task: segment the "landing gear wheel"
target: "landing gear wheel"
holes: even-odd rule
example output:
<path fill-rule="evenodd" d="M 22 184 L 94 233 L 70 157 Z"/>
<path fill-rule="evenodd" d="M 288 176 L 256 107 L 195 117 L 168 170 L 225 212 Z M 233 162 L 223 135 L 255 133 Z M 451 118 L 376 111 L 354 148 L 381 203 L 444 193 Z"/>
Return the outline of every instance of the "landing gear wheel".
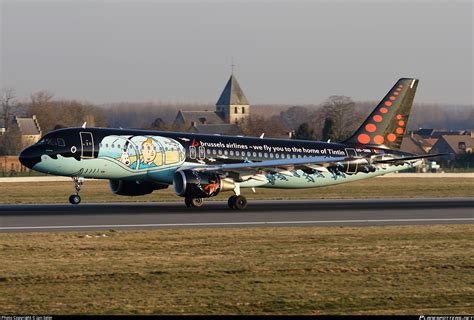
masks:
<path fill-rule="evenodd" d="M 69 197 L 69 202 L 72 204 L 76 205 L 80 203 L 81 201 L 81 197 L 79 195 L 75 194 L 74 194 Z"/>
<path fill-rule="evenodd" d="M 247 200 L 244 196 L 240 195 L 238 196 L 233 196 L 229 198 L 229 206 L 233 209 L 239 210 L 243 210 L 246 208 L 247 204 Z"/>
<path fill-rule="evenodd" d="M 203 199 L 201 198 L 185 198 L 185 203 L 187 207 L 201 207 L 203 204 Z"/>
<path fill-rule="evenodd" d="M 230 198 L 229 196 L 228 203 L 229 208 L 233 209 L 237 209 L 235 207 L 235 200 L 237 196 L 236 195 L 232 195 Z"/>
<path fill-rule="evenodd" d="M 74 188 L 76 192 L 69 197 L 69 202 L 74 205 L 76 205 L 80 203 L 81 202 L 81 198 L 79 195 L 84 179 L 80 177 L 72 177 L 73 182 L 74 184 Z"/>

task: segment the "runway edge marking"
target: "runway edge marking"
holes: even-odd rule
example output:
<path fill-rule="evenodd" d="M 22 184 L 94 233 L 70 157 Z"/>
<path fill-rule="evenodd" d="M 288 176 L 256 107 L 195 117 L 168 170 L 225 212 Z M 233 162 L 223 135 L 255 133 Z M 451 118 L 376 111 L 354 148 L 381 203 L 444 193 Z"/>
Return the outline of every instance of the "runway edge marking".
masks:
<path fill-rule="evenodd" d="M 278 225 L 289 224 L 287 225 L 296 224 L 320 224 L 343 223 L 369 223 L 392 222 L 427 222 L 460 221 L 474 221 L 474 218 L 439 218 L 437 219 L 381 219 L 359 220 L 338 220 L 316 221 L 278 221 L 268 222 L 260 221 L 240 222 L 192 223 L 177 223 L 155 224 L 133 224 L 111 225 L 95 225 L 49 226 L 28 226 L 6 227 L 0 227 L 0 230 L 27 230 L 50 229 L 98 228 L 117 228 L 140 227 L 178 227 L 207 226 L 224 226 L 247 225 Z"/>

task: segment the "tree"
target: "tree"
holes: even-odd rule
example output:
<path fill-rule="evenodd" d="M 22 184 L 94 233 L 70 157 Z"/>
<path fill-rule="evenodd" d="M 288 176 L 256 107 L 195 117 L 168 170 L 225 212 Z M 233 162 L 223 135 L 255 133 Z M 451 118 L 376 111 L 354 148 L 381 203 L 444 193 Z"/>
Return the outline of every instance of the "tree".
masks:
<path fill-rule="evenodd" d="M 39 91 L 31 95 L 31 101 L 29 105 L 29 114 L 36 115 L 42 131 L 45 133 L 60 127 L 76 127 L 81 126 L 85 121 L 88 127 L 103 126 L 107 126 L 105 119 L 103 110 L 96 106 L 85 102 L 81 102 L 74 100 L 57 100 L 53 99 L 53 94 L 46 91 Z"/>
<path fill-rule="evenodd" d="M 296 130 L 302 123 L 306 122 L 310 119 L 311 115 L 311 113 L 309 109 L 305 107 L 298 106 L 294 106 L 292 107 L 291 107 L 287 110 L 280 112 L 280 117 L 282 122 L 289 128 L 293 130 Z"/>
<path fill-rule="evenodd" d="M 285 133 L 288 132 L 288 128 L 283 125 L 281 121 L 279 116 L 274 116 L 267 118 L 260 116 L 252 114 L 249 118 L 239 123 L 240 128 L 243 134 L 247 136 L 260 136 L 263 132 L 265 135 L 265 137 L 280 137 L 285 136 Z"/>
<path fill-rule="evenodd" d="M 332 119 L 328 117 L 328 118 L 325 119 L 324 124 L 322 131 L 322 139 L 325 141 L 329 140 L 335 134 L 333 133 L 334 127 L 334 123 Z"/>
<path fill-rule="evenodd" d="M 7 131 L 8 129 L 10 120 L 12 104 L 16 98 L 15 91 L 13 88 L 3 88 L 0 92 L 1 98 L 0 96 L 2 108 L 2 117 L 4 121 L 4 126 Z"/>
<path fill-rule="evenodd" d="M 57 124 L 56 120 L 57 110 L 55 110 L 52 104 L 53 94 L 46 91 L 41 91 L 30 94 L 30 98 L 31 100 L 29 113 L 32 115 L 36 115 L 43 132 L 46 133 L 52 130 Z"/>
<path fill-rule="evenodd" d="M 325 119 L 331 119 L 332 123 L 331 127 L 332 129 L 327 138 L 336 141 L 341 141 L 349 137 L 355 130 L 357 125 L 358 119 L 356 112 L 354 101 L 350 97 L 344 96 L 330 96 L 322 105 L 322 111 L 325 116 Z"/>
<path fill-rule="evenodd" d="M 293 137 L 294 139 L 307 140 L 314 140 L 315 134 L 314 135 L 314 130 L 311 128 L 307 122 L 303 122 L 297 129 Z"/>
<path fill-rule="evenodd" d="M 19 130 L 18 126 L 10 126 L 9 128 L 4 135 L 0 137 L 0 154 L 3 155 L 18 155 L 18 154 L 21 150 L 21 134 Z"/>

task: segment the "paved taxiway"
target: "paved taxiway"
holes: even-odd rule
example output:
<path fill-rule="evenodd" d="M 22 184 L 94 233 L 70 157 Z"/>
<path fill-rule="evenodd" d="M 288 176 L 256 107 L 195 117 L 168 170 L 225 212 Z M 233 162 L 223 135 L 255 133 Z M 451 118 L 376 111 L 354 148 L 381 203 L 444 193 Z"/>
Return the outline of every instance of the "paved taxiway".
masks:
<path fill-rule="evenodd" d="M 245 226 L 352 225 L 378 225 L 474 223 L 474 198 L 447 198 L 443 199 L 392 199 L 370 200 L 283 200 L 276 201 L 260 200 L 251 200 L 246 210 L 236 211 L 228 209 L 226 202 L 208 200 L 202 208 L 186 208 L 182 202 L 164 203 L 130 203 L 63 205 L 0 205 L 0 232 L 12 232 L 115 229 L 121 228 L 134 229 Z"/>

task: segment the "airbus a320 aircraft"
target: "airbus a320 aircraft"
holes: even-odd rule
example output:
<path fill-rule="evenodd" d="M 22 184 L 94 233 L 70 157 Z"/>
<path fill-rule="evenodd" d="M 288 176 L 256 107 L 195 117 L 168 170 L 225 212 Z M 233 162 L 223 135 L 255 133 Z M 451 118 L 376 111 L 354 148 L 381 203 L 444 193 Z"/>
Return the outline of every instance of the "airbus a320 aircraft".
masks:
<path fill-rule="evenodd" d="M 20 155 L 20 160 L 23 165 L 37 171 L 55 175 L 72 177 L 76 192 L 68 198 L 71 204 L 79 204 L 81 200 L 79 194 L 84 178 L 109 179 L 112 192 L 118 195 L 134 196 L 145 195 L 172 185 L 176 194 L 184 198 L 187 207 L 199 207 L 203 205 L 203 199 L 215 196 L 222 192 L 230 192 L 228 203 L 230 208 L 241 210 L 246 207 L 247 202 L 240 189 L 261 187 L 270 188 L 313 188 L 355 181 L 411 168 L 422 163 L 421 159 L 440 155 L 416 155 L 399 151 L 418 83 L 417 79 L 401 78 L 393 87 L 354 134 L 347 140 L 339 143 L 232 136 L 100 128 L 70 128 L 53 131 L 47 134 L 37 143 L 23 150 Z"/>

